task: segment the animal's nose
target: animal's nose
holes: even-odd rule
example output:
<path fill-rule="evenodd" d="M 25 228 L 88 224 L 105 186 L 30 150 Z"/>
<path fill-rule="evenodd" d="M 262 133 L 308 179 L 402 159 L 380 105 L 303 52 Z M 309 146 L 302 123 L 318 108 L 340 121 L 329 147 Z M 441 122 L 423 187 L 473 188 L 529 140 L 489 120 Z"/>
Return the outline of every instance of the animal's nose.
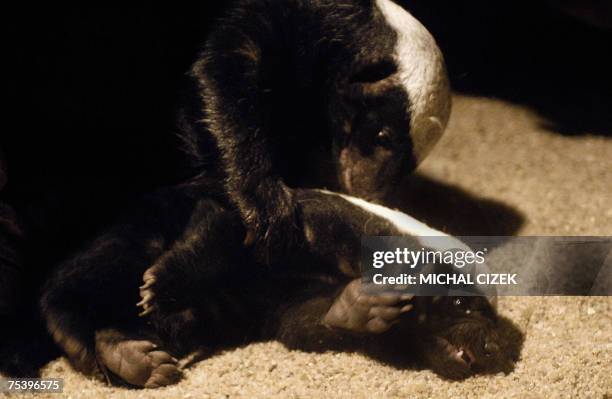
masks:
<path fill-rule="evenodd" d="M 499 345 L 493 341 L 487 340 L 484 345 L 483 350 L 485 355 L 488 356 L 492 356 L 497 354 L 500 350 Z"/>

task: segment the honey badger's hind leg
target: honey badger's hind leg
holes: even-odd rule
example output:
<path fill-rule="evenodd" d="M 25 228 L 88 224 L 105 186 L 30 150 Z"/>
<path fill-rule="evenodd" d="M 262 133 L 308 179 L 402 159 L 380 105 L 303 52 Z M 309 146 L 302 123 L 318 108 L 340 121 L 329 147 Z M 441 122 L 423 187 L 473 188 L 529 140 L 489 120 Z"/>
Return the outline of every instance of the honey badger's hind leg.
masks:
<path fill-rule="evenodd" d="M 79 371 L 116 385 L 125 383 L 138 387 L 153 388 L 173 384 L 181 380 L 182 374 L 177 365 L 177 360 L 168 353 L 160 348 L 161 343 L 154 335 L 143 331 L 137 332 L 130 332 L 125 329 L 108 328 L 95 331 L 93 342 L 90 337 L 83 334 L 75 335 L 75 331 L 64 327 L 54 330 L 53 337 L 69 358 L 72 365 Z"/>
<path fill-rule="evenodd" d="M 107 233 L 95 240 L 93 244 L 58 266 L 53 274 L 45 283 L 40 301 L 40 310 L 48 331 L 55 342 L 68 358 L 75 369 L 89 375 L 103 376 L 97 362 L 95 348 L 95 330 L 108 327 L 127 324 L 136 318 L 136 310 L 130 299 L 138 290 L 138 270 L 146 268 L 147 263 L 153 261 L 143 254 L 130 242 L 131 230 L 127 229 L 121 233 L 116 231 Z"/>
<path fill-rule="evenodd" d="M 99 344 L 99 332 L 121 326 L 125 339 L 115 341 L 132 341 L 141 339 L 127 338 L 138 335 L 128 334 L 122 329 L 130 326 L 130 332 L 144 333 L 150 328 L 138 315 L 136 304 L 139 299 L 138 289 L 144 272 L 182 232 L 187 224 L 193 203 L 179 192 L 170 190 L 155 195 L 140 203 L 137 209 L 130 211 L 128 218 L 97 238 L 90 245 L 59 265 L 44 285 L 40 302 L 40 312 L 53 339 L 68 357 L 74 367 L 85 374 L 102 376 L 105 368 L 122 375 L 123 369 L 116 367 L 117 362 L 109 353 L 109 344 Z M 125 353 L 120 358 L 138 359 L 127 344 L 111 345 L 120 353 Z M 125 375 L 133 381 L 142 381 L 132 379 L 133 371 Z"/>

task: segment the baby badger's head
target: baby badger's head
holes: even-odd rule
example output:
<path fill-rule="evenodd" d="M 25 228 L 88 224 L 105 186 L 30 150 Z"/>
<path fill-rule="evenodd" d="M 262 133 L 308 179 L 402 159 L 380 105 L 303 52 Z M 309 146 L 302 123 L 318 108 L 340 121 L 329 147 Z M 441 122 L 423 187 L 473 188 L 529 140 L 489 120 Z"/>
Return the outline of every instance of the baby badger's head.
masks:
<path fill-rule="evenodd" d="M 475 373 L 496 369 L 502 360 L 501 341 L 499 334 L 498 318 L 495 310 L 487 298 L 474 296 L 470 297 L 418 297 L 414 299 L 414 312 L 408 315 L 407 325 L 410 329 L 410 339 L 414 339 L 418 351 L 428 366 L 437 373 L 447 378 L 454 379 L 463 379 Z"/>
<path fill-rule="evenodd" d="M 347 53 L 338 50 L 338 72 L 330 96 L 330 116 L 338 180 L 343 191 L 361 198 L 373 200 L 380 199 L 387 195 L 398 180 L 410 172 L 426 156 L 443 133 L 449 117 L 451 104 L 449 87 L 443 57 L 433 37 L 412 15 L 391 0 L 343 0 L 348 5 L 342 10 L 350 10 L 349 4 L 363 11 L 353 12 L 345 18 L 346 23 L 334 29 L 342 31 L 342 36 L 349 38 L 343 46 Z"/>

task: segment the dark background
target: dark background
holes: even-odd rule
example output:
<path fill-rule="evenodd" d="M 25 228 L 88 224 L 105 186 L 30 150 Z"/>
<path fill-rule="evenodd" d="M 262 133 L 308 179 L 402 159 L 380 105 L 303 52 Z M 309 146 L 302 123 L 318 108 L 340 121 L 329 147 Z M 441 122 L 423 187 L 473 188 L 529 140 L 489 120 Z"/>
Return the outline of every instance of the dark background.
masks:
<path fill-rule="evenodd" d="M 552 123 L 555 130 L 565 134 L 579 134 L 588 133 L 610 136 L 612 132 L 612 4 L 608 1 L 587 0 L 515 1 L 483 1 L 412 0 L 404 2 L 416 17 L 424 23 L 437 39 L 446 59 L 453 88 L 457 91 L 472 94 L 496 97 L 529 106 L 540 113 Z M 578 14 L 586 14 L 585 18 L 576 18 Z"/>

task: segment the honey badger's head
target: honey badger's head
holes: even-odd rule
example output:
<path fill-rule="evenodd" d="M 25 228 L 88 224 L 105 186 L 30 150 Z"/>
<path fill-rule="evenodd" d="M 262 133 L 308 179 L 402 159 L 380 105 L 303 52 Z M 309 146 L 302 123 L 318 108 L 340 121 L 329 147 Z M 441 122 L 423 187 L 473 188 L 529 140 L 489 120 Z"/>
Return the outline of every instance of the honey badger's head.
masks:
<path fill-rule="evenodd" d="M 348 193 L 366 199 L 380 199 L 388 193 L 398 179 L 416 167 L 442 135 L 448 120 L 451 106 L 449 85 L 442 55 L 433 38 L 425 28 L 405 10 L 390 0 L 355 0 L 348 3 L 358 3 L 366 10 L 351 19 L 347 17 L 344 35 L 352 39 L 344 44 L 353 50 L 351 54 L 344 54 L 343 64 L 331 95 L 330 117 L 334 134 L 334 156 L 337 162 L 337 175 L 342 189 Z"/>

